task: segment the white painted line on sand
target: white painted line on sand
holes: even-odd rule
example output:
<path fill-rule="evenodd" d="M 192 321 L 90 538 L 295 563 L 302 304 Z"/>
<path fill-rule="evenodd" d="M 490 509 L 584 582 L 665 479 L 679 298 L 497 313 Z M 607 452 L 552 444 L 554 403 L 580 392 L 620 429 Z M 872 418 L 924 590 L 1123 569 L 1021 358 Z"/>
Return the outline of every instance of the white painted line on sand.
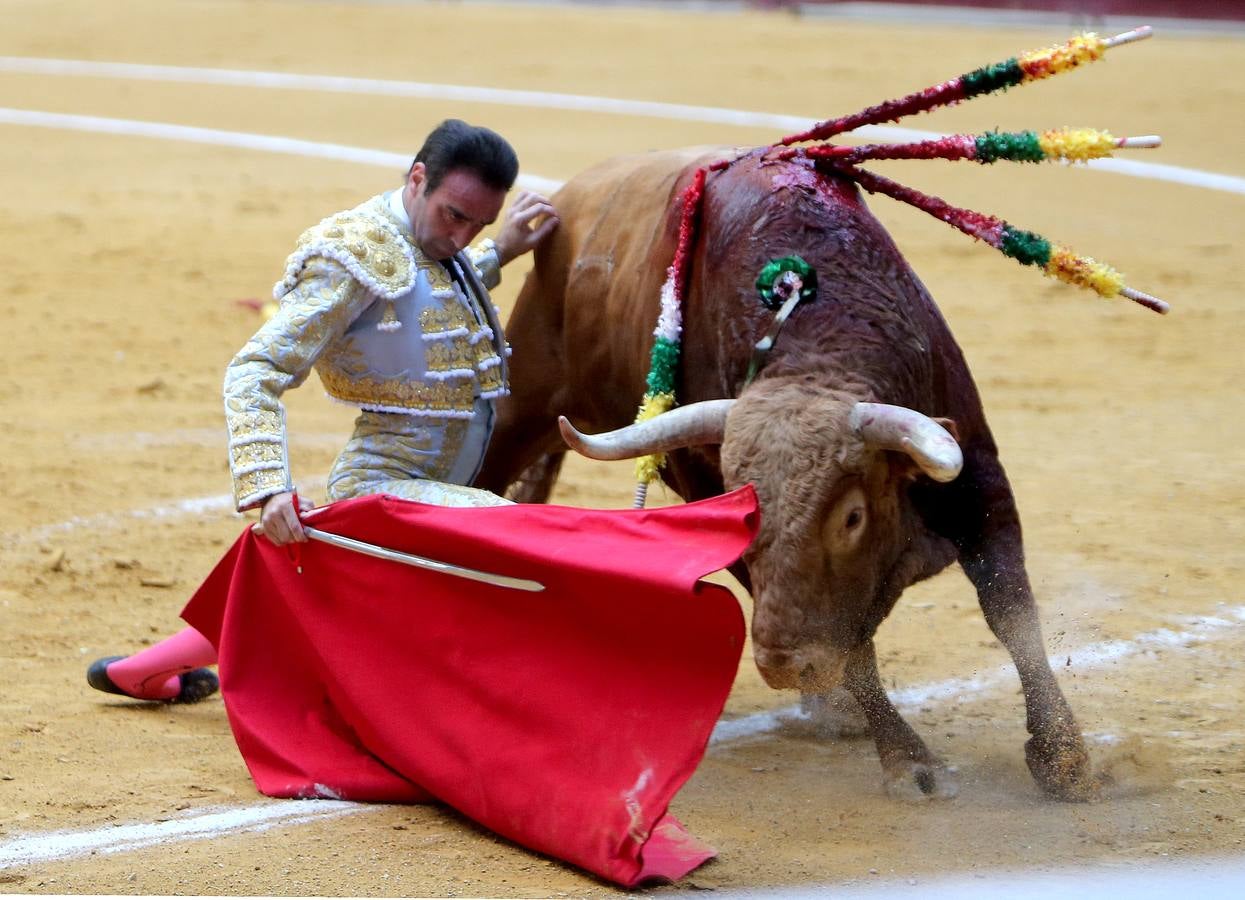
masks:
<path fill-rule="evenodd" d="M 8 108 L 0 108 L 0 124 L 50 128 L 127 136 L 145 137 L 323 158 L 403 169 L 411 162 L 409 155 L 336 144 L 164 123 Z"/>
<path fill-rule="evenodd" d="M 1097 668 L 1146 652 L 1184 649 L 1217 639 L 1234 630 L 1245 627 L 1245 606 L 1225 608 L 1220 615 L 1188 617 L 1181 622 L 1186 627 L 1179 631 L 1163 628 L 1141 634 L 1130 640 L 1103 641 L 1075 650 L 1053 654 L 1050 661 L 1056 670 L 1070 666 L 1082 670 Z M 977 699 L 993 690 L 1017 687 L 1019 682 L 1014 665 L 1007 664 L 991 672 L 971 678 L 955 678 L 890 692 L 891 699 L 897 706 L 911 710 L 933 703 L 952 701 L 961 704 Z M 780 728 L 787 722 L 807 720 L 807 716 L 797 704 L 718 722 L 710 738 L 710 746 L 715 747 L 762 736 Z"/>
<path fill-rule="evenodd" d="M 231 834 L 262 831 L 279 826 L 288 826 L 359 813 L 377 806 L 326 800 L 288 800 L 232 809 L 215 808 L 195 811 L 163 822 L 111 826 L 75 831 L 58 831 L 23 836 L 0 844 L 0 869 L 96 854 L 108 854 L 138 850 L 155 845 L 225 836 Z"/>
<path fill-rule="evenodd" d="M 377 166 L 403 171 L 411 164 L 411 155 L 330 143 L 322 143 L 298 139 L 144 121 L 4 108 L 0 108 L 0 125 L 13 125 L 178 141 L 318 158 Z M 515 183 L 518 187 L 542 193 L 551 193 L 561 186 L 561 182 L 537 176 L 521 175 Z"/>
<path fill-rule="evenodd" d="M 234 510 L 235 502 L 232 494 L 217 494 L 205 496 L 186 498 L 162 504 L 120 512 L 107 512 L 86 516 L 77 516 L 64 521 L 36 527 L 25 531 L 0 535 L 0 540 L 12 543 L 27 543 L 47 540 L 55 536 L 78 530 L 96 532 L 116 529 L 134 521 L 169 519 L 207 514 L 226 513 L 241 517 Z M 301 479 L 299 483 L 302 489 L 320 491 L 327 483 L 327 478 Z"/>
<path fill-rule="evenodd" d="M 346 93 L 550 109 L 775 129 L 785 131 L 804 130 L 815 120 L 807 117 L 702 106 L 550 92 L 322 75 L 268 72 L 23 57 L 0 57 L 0 72 L 57 76 L 76 76 L 258 88 Z M 928 134 L 900 128 L 887 129 L 886 133 Z"/>
<path fill-rule="evenodd" d="M 1091 168 L 1122 175 L 1158 181 L 1163 181 L 1229 193 L 1245 195 L 1245 178 L 1236 176 L 1208 172 L 1164 164 L 1150 163 L 1129 159 L 1106 159 L 1092 160 L 1084 164 Z"/>
<path fill-rule="evenodd" d="M 233 511 L 233 497 L 229 493 L 198 497 L 186 498 L 169 503 L 117 513 L 109 512 L 74 517 L 64 521 L 36 527 L 23 532 L 2 535 L 4 541 L 15 543 L 38 542 L 76 530 L 84 530 L 93 532 L 115 529 L 127 521 L 170 518 Z"/>
<path fill-rule="evenodd" d="M 0 72 L 54 76 L 91 77 L 273 89 L 317 91 L 403 97 L 632 116 L 778 130 L 784 132 L 802 131 L 819 118 L 714 107 L 548 92 L 353 77 L 42 58 L 0 56 Z M 1245 195 L 1245 177 L 1125 159 L 1106 159 L 1087 162 L 1089 168 L 1135 177 Z M 251 147 L 276 152 L 299 153 L 295 145 L 335 149 L 309 152 L 305 155 L 382 165 L 406 168 L 410 156 L 274 137 L 268 140 L 293 142 L 284 147 Z M 851 133 L 865 140 L 923 140 L 941 137 L 943 133 L 895 126 L 864 126 Z M 533 176 L 532 181 L 521 186 L 546 193 L 556 189 L 558 182 Z M 23 111 L 0 110 L 0 123 L 4 122 L 3 114 Z M 13 121 L 8 124 L 36 124 Z M 191 129 L 208 133 L 212 129 Z"/>
<path fill-rule="evenodd" d="M 213 428 L 173 428 L 166 431 L 126 431 L 75 433 L 66 437 L 67 442 L 77 449 L 88 450 L 141 450 L 190 446 L 225 449 L 227 434 L 223 427 Z M 335 432 L 304 432 L 292 431 L 289 438 L 300 446 L 314 446 L 320 448 L 338 448 L 345 439 L 343 434 Z"/>

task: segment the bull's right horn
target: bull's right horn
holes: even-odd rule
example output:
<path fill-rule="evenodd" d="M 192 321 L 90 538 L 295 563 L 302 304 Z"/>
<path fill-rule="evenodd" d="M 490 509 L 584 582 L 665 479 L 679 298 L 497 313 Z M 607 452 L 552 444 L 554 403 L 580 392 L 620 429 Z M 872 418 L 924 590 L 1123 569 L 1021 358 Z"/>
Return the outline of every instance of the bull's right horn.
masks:
<path fill-rule="evenodd" d="M 868 445 L 903 452 L 910 456 L 928 477 L 940 482 L 948 482 L 957 477 L 963 466 L 962 451 L 954 437 L 941 425 L 929 417 L 905 407 L 875 403 L 857 402 L 853 408 L 848 423 Z"/>
<path fill-rule="evenodd" d="M 616 430 L 595 435 L 586 435 L 576 430 L 564 416 L 559 416 L 559 428 L 567 445 L 583 456 L 601 460 L 622 460 L 697 445 L 720 444 L 724 436 L 727 413 L 735 402 L 732 398 L 700 402 L 677 408 L 645 421 L 636 423 Z"/>

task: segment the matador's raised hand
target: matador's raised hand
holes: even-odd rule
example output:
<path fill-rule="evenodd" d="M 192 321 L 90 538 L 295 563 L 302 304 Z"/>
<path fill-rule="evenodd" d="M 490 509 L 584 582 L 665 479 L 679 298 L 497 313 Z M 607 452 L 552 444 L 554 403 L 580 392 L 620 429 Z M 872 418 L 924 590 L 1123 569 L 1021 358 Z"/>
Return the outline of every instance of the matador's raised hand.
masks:
<path fill-rule="evenodd" d="M 541 194 L 520 190 L 508 211 L 495 242 L 500 265 L 505 265 L 515 258 L 534 249 L 553 232 L 559 222 L 557 213 L 550 201 Z"/>

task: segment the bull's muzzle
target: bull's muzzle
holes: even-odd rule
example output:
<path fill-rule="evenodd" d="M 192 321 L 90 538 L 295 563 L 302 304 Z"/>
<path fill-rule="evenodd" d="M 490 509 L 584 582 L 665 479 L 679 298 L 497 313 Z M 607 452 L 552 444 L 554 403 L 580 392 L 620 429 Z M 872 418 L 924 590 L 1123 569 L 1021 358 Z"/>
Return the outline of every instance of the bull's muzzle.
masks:
<path fill-rule="evenodd" d="M 754 660 L 765 682 L 773 689 L 798 689 L 805 693 L 817 693 L 826 692 L 838 686 L 843 680 L 848 658 L 848 652 L 821 645 L 806 645 L 792 649 L 772 648 L 758 645 L 754 647 Z"/>

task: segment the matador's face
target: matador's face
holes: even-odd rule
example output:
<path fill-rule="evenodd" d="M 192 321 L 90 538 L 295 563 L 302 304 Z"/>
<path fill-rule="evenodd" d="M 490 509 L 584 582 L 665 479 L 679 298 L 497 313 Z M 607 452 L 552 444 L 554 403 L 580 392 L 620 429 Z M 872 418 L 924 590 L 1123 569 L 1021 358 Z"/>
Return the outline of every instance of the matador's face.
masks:
<path fill-rule="evenodd" d="M 476 239 L 482 229 L 496 221 L 504 203 L 506 192 L 487 185 L 469 169 L 450 170 L 432 192 L 426 190 L 426 171 L 422 162 L 412 165 L 404 191 L 403 201 L 411 221 L 414 240 L 428 257 L 439 260 L 445 259 L 464 249 Z"/>

